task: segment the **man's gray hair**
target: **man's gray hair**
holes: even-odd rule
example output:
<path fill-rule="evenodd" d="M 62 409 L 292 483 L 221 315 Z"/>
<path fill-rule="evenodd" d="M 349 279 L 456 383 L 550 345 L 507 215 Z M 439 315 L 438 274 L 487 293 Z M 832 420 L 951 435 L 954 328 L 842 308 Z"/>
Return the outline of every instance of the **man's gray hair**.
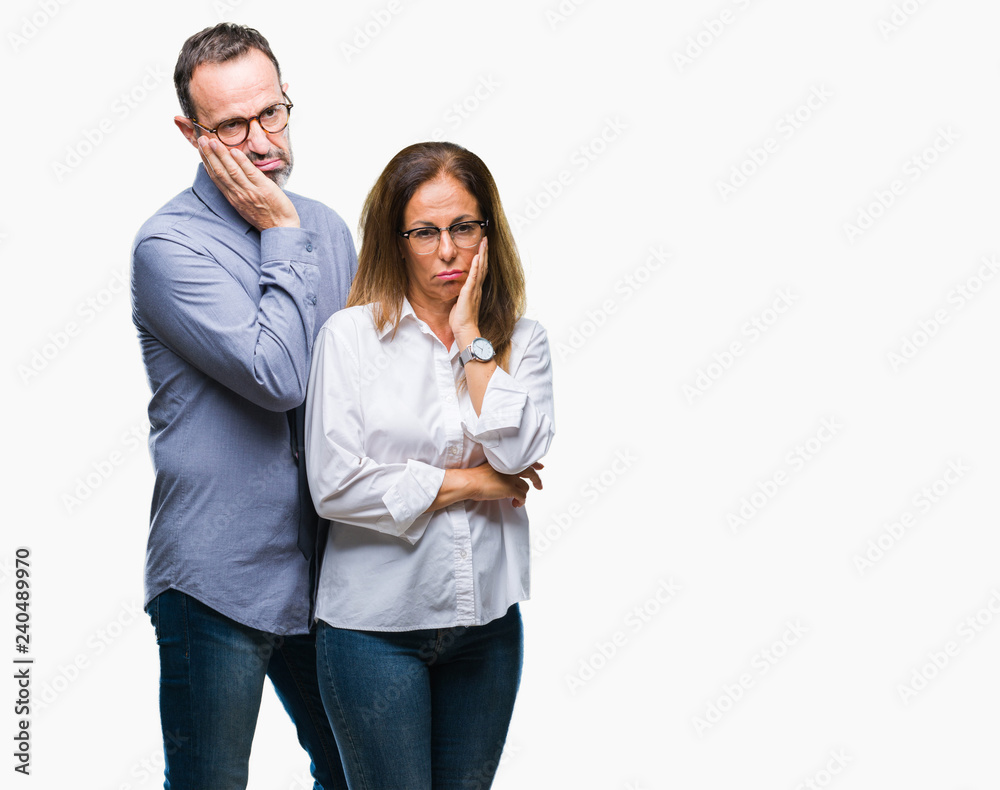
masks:
<path fill-rule="evenodd" d="M 195 68 L 204 63 L 223 63 L 243 56 L 253 49 L 263 52 L 274 64 L 280 84 L 280 67 L 266 39 L 256 30 L 247 26 L 224 22 L 205 29 L 187 39 L 181 49 L 174 71 L 174 82 L 183 115 L 189 118 L 196 118 L 190 92 L 190 84 Z"/>

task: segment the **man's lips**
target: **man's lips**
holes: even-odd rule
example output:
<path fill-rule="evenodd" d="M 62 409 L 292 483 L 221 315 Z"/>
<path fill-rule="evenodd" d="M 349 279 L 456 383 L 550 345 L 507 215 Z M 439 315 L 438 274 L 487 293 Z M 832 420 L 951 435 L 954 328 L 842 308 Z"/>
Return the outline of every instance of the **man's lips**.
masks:
<path fill-rule="evenodd" d="M 461 270 L 450 270 L 448 271 L 442 272 L 436 275 L 437 279 L 448 280 L 452 280 L 456 279 L 466 273 Z"/>
<path fill-rule="evenodd" d="M 255 161 L 254 164 L 257 168 L 263 171 L 268 171 L 276 169 L 282 166 L 283 163 L 281 159 L 267 159 L 269 160 Z"/>

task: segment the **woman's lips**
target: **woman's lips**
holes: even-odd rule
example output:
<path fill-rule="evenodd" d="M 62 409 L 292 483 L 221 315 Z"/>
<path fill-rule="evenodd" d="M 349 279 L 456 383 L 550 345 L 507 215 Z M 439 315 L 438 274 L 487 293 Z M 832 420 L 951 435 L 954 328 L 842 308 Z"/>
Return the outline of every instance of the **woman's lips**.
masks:
<path fill-rule="evenodd" d="M 443 280 L 452 280 L 456 279 L 464 274 L 463 270 L 450 270 L 445 272 L 439 273 L 436 277 Z"/>

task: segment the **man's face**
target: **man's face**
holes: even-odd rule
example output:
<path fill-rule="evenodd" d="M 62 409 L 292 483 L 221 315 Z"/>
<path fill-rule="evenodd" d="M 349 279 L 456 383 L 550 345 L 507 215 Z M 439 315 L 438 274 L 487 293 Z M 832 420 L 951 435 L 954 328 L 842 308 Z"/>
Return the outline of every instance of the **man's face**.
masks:
<path fill-rule="evenodd" d="M 235 118 L 252 118 L 271 105 L 287 101 L 282 95 L 288 86 L 279 84 L 276 69 L 268 57 L 255 48 L 242 57 L 222 63 L 203 63 L 194 70 L 190 85 L 190 92 L 196 119 L 201 126 L 215 130 L 222 122 Z M 237 146 L 259 170 L 281 187 L 285 185 L 292 170 L 293 160 L 288 127 L 277 133 L 266 133 L 256 121 L 252 121 L 247 139 Z M 189 120 L 179 116 L 174 121 L 192 144 L 197 145 L 197 137 L 209 133 L 193 125 Z"/>

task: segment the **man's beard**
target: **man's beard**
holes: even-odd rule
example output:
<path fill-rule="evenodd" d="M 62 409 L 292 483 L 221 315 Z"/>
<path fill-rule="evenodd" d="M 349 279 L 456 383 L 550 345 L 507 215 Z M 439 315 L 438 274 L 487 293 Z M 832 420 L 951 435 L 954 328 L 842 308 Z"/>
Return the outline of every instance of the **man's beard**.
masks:
<path fill-rule="evenodd" d="M 264 154 L 257 154 L 253 152 L 248 152 L 247 157 L 252 163 L 274 159 L 279 159 L 283 162 L 282 166 L 276 169 L 268 171 L 261 171 L 281 188 L 283 189 L 289 178 L 293 168 L 294 160 L 290 144 L 287 151 L 276 147 L 274 147 Z"/>

